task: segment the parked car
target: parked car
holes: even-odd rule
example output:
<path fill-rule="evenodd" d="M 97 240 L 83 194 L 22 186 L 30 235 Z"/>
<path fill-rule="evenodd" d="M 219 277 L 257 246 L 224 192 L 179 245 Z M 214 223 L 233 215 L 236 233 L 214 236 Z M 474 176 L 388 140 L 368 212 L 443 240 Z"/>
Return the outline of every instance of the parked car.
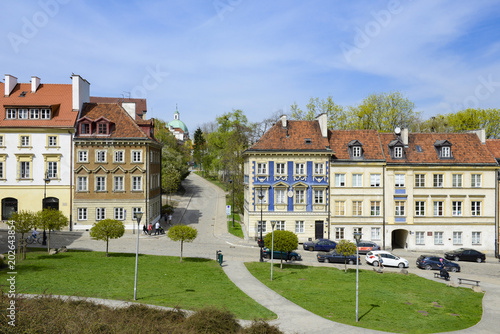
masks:
<path fill-rule="evenodd" d="M 379 256 L 381 257 L 383 262 L 383 266 L 390 266 L 402 268 L 408 268 L 409 264 L 408 260 L 397 256 L 387 251 L 371 251 L 366 254 L 365 261 L 369 264 L 375 266 L 379 266 Z"/>
<path fill-rule="evenodd" d="M 417 258 L 416 263 L 417 267 L 420 268 L 428 270 L 434 269 L 433 270 L 439 269 L 440 257 L 436 256 L 428 255 L 421 255 L 421 256 Z M 447 271 L 458 272 L 460 272 L 460 265 L 456 263 L 443 259 L 443 262 Z"/>
<path fill-rule="evenodd" d="M 273 251 L 273 259 L 282 259 L 286 261 L 293 261 L 302 260 L 301 255 L 295 252 L 286 252 L 276 251 L 277 250 Z M 267 248 L 263 248 L 263 257 L 270 259 L 271 259 L 271 250 Z"/>
<path fill-rule="evenodd" d="M 453 251 L 447 252 L 445 254 L 445 258 L 450 260 L 459 261 L 461 260 L 466 261 L 474 261 L 479 263 L 483 262 L 487 259 L 486 258 L 485 254 L 476 250 L 468 248 L 460 248 Z"/>
<path fill-rule="evenodd" d="M 336 243 L 333 241 L 326 239 L 317 239 L 313 241 L 304 242 L 303 244 L 303 248 L 304 250 L 315 251 L 331 251 L 336 248 Z"/>
<path fill-rule="evenodd" d="M 340 263 L 346 263 L 346 259 L 347 263 L 352 265 L 356 263 L 356 255 L 351 255 L 347 256 L 347 259 L 345 257 L 343 253 L 339 253 L 335 250 L 325 253 L 322 252 L 317 254 L 317 259 L 319 262 Z M 360 265 L 361 263 L 360 258 L 358 256 L 358 261 Z"/>
<path fill-rule="evenodd" d="M 358 252 L 361 254 L 366 254 L 370 251 L 379 250 L 381 249 L 379 245 L 374 242 L 370 241 L 366 241 L 360 240 L 358 244 Z"/>

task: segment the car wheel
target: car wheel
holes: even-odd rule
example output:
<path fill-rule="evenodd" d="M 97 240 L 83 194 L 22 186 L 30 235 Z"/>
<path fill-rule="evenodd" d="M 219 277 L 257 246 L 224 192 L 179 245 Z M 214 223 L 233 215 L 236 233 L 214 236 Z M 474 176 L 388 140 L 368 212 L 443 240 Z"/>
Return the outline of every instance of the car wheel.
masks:
<path fill-rule="evenodd" d="M 453 272 L 457 272 L 458 269 L 455 267 L 451 267 L 451 271 Z"/>
<path fill-rule="evenodd" d="M 291 256 L 290 259 L 290 261 L 296 261 L 296 256 Z"/>
<path fill-rule="evenodd" d="M 404 263 L 399 263 L 398 266 L 400 268 L 404 268 L 405 267 Z"/>
<path fill-rule="evenodd" d="M 309 247 L 309 251 L 314 251 L 314 247 L 310 246 L 312 247 Z"/>
<path fill-rule="evenodd" d="M 423 268 L 426 270 L 431 270 L 432 268 L 432 266 L 431 265 L 427 265 Z"/>
<path fill-rule="evenodd" d="M 477 263 L 481 263 L 482 261 L 482 259 L 481 258 L 477 258 Z"/>
<path fill-rule="evenodd" d="M 379 262 L 377 261 L 375 261 L 371 264 L 375 267 L 378 267 L 379 266 Z"/>
<path fill-rule="evenodd" d="M 454 259 L 454 261 L 459 261 L 459 257 L 457 256 L 455 256 Z"/>
<path fill-rule="evenodd" d="M 353 265 L 354 263 L 354 261 L 353 260 L 349 260 L 348 263 L 349 265 Z"/>

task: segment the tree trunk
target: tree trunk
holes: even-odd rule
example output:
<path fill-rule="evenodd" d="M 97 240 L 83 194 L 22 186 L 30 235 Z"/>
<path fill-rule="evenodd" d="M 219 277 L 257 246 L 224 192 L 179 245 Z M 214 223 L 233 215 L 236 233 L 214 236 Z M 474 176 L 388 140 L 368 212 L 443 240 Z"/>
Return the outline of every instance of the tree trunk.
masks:
<path fill-rule="evenodd" d="M 181 250 L 180 261 L 182 264 L 183 249 L 183 240 L 181 240 Z"/>
<path fill-rule="evenodd" d="M 50 236 L 51 232 L 49 228 L 49 230 L 47 244 L 47 248 L 49 253 L 50 251 Z"/>
<path fill-rule="evenodd" d="M 109 238 L 107 238 L 106 241 L 106 257 L 109 257 L 108 252 Z"/>

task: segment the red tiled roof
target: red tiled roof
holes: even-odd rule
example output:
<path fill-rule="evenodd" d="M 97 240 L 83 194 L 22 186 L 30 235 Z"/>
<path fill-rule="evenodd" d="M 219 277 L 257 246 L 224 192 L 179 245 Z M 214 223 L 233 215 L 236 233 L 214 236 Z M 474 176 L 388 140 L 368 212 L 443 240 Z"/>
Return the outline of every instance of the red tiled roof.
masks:
<path fill-rule="evenodd" d="M 35 94 L 31 92 L 31 84 L 27 83 L 17 83 L 9 96 L 3 96 L 5 83 L 0 83 L 0 127 L 74 127 L 78 112 L 72 110 L 72 84 L 40 84 Z M 51 120 L 31 119 L 6 119 L 6 107 L 42 107 L 45 106 L 51 106 L 53 111 Z M 26 92 L 25 97 L 20 96 L 22 92 Z"/>
<path fill-rule="evenodd" d="M 472 133 L 409 133 L 408 146 L 404 148 L 405 156 L 403 159 L 392 159 L 388 145 L 391 141 L 397 138 L 396 134 L 388 133 L 379 134 L 386 159 L 388 163 L 405 164 L 458 164 L 497 164 L 492 155 L 488 150 L 486 146 L 481 143 L 477 135 Z M 434 145 L 438 141 L 446 140 L 451 143 L 452 159 L 440 159 Z M 421 146 L 422 152 L 417 152 L 416 145 Z"/>
<path fill-rule="evenodd" d="M 329 143 L 327 139 L 322 136 L 320 127 L 318 121 L 295 121 L 287 121 L 287 127 L 283 129 L 281 120 L 279 121 L 272 127 L 252 146 L 245 151 L 327 151 Z M 311 139 L 310 144 L 306 143 L 306 139 Z"/>
<path fill-rule="evenodd" d="M 494 157 L 498 160 L 500 160 L 500 139 L 487 139 L 486 141 L 486 145 L 488 149 Z"/>
<path fill-rule="evenodd" d="M 335 152 L 334 159 L 347 160 L 351 159 L 349 154 L 348 145 L 352 140 L 357 140 L 362 144 L 363 154 L 363 160 L 384 160 L 384 154 L 381 148 L 378 133 L 376 130 L 332 130 L 330 138 L 330 146 Z"/>
<path fill-rule="evenodd" d="M 123 102 L 128 103 L 126 102 L 131 102 L 136 104 L 136 120 L 142 119 L 143 115 L 143 113 L 147 112 L 147 103 L 146 99 L 132 98 L 126 98 L 104 97 L 100 97 L 90 96 L 90 102 L 93 103 L 117 103 L 121 106 Z"/>
<path fill-rule="evenodd" d="M 124 109 L 118 103 L 88 103 L 84 104 L 80 119 L 85 118 L 92 120 L 96 120 L 100 118 L 105 118 L 114 124 L 111 128 L 111 133 L 109 136 L 97 135 L 77 135 L 77 138 L 149 138 L 149 137 Z"/>

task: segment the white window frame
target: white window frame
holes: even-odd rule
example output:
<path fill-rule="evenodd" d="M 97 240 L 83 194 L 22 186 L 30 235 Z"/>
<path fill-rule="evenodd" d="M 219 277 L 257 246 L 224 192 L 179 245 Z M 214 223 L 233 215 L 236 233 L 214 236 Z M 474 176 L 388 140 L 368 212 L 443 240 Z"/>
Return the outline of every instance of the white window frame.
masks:
<path fill-rule="evenodd" d="M 47 164 L 47 175 L 49 179 L 56 179 L 58 176 L 58 162 L 56 161 L 48 161 Z"/>
<path fill-rule="evenodd" d="M 286 173 L 286 164 L 284 163 L 276 163 L 276 174 L 279 175 L 285 175 Z"/>
<path fill-rule="evenodd" d="M 120 192 L 124 191 L 124 176 L 120 176 L 122 175 L 118 176 L 114 176 L 113 179 L 113 190 L 116 192 Z"/>
<path fill-rule="evenodd" d="M 305 231 L 305 227 L 303 219 L 302 221 L 295 221 L 295 233 L 304 233 Z"/>
<path fill-rule="evenodd" d="M 463 175 L 461 174 L 452 174 L 452 187 L 457 188 L 462 188 L 463 184 Z"/>
<path fill-rule="evenodd" d="M 402 158 L 403 156 L 403 148 L 399 146 L 395 146 L 397 147 L 394 147 L 394 158 Z"/>
<path fill-rule="evenodd" d="M 334 212 L 335 216 L 345 216 L 346 214 L 346 210 L 345 206 L 346 202 L 344 201 L 335 201 L 335 205 Z"/>
<path fill-rule="evenodd" d="M 362 150 L 360 146 L 353 146 L 352 149 L 352 155 L 355 159 L 357 157 L 361 157 L 362 155 Z"/>
<path fill-rule="evenodd" d="M 117 163 L 123 163 L 125 159 L 125 152 L 122 150 L 117 150 L 116 152 L 115 150 L 113 157 L 114 155 L 114 162 Z"/>
<path fill-rule="evenodd" d="M 295 175 L 305 175 L 306 173 L 306 168 L 305 163 L 295 163 Z"/>
<path fill-rule="evenodd" d="M 17 117 L 17 110 L 12 108 L 8 108 L 10 109 L 6 109 L 6 119 L 16 119 Z"/>
<path fill-rule="evenodd" d="M 371 230 L 371 240 L 380 240 L 381 238 L 381 228 L 379 227 L 372 227 Z"/>
<path fill-rule="evenodd" d="M 335 240 L 340 240 L 344 239 L 345 235 L 345 228 L 343 227 L 335 227 Z"/>
<path fill-rule="evenodd" d="M 336 173 L 335 176 L 335 187 L 346 187 L 345 177 L 347 175 L 343 173 Z"/>
<path fill-rule="evenodd" d="M 395 174 L 395 187 L 400 188 L 404 188 L 405 186 L 405 174 Z"/>
<path fill-rule="evenodd" d="M 283 188 L 276 188 L 275 190 L 275 194 L 276 204 L 287 204 L 287 190 Z"/>
<path fill-rule="evenodd" d="M 481 210 L 482 202 L 480 201 L 471 201 L 471 216 L 481 216 Z"/>
<path fill-rule="evenodd" d="M 416 231 L 415 234 L 415 244 L 418 245 L 425 245 L 425 232 L 421 231 Z"/>
<path fill-rule="evenodd" d="M 40 112 L 40 119 L 50 120 L 51 118 L 51 109 L 41 109 Z"/>
<path fill-rule="evenodd" d="M 473 188 L 477 188 L 481 187 L 482 179 L 482 175 L 480 174 L 471 174 L 471 187 Z"/>
<path fill-rule="evenodd" d="M 95 177 L 95 191 L 98 192 L 105 192 L 106 190 L 106 176 L 103 176 L 99 175 Z"/>
<path fill-rule="evenodd" d="M 462 231 L 453 231 L 453 245 L 462 245 Z"/>
<path fill-rule="evenodd" d="M 447 146 L 445 146 L 441 148 L 441 157 L 443 158 L 447 158 L 451 157 L 451 148 Z"/>
<path fill-rule="evenodd" d="M 395 200 L 394 202 L 395 216 L 398 217 L 405 217 L 406 215 L 406 211 L 405 209 L 406 205 L 406 201 L 404 200 Z"/>
<path fill-rule="evenodd" d="M 452 216 L 462 216 L 463 214 L 463 201 L 452 201 Z"/>
<path fill-rule="evenodd" d="M 415 210 L 414 212 L 415 216 L 420 217 L 422 217 L 426 215 L 426 202 L 424 201 L 415 201 Z"/>
<path fill-rule="evenodd" d="M 40 116 L 39 109 L 35 108 L 36 109 L 30 109 L 29 112 L 29 118 L 32 119 L 39 119 Z"/>
<path fill-rule="evenodd" d="M 381 201 L 371 201 L 370 204 L 370 215 L 373 216 L 380 216 L 381 214 Z"/>
<path fill-rule="evenodd" d="M 370 186 L 373 187 L 380 187 L 381 185 L 381 174 L 371 174 L 370 177 Z"/>
<path fill-rule="evenodd" d="M 98 221 L 106 219 L 106 208 L 102 207 L 97 207 L 96 210 L 96 221 Z"/>
<path fill-rule="evenodd" d="M 275 225 L 275 229 L 278 230 L 284 231 L 286 228 L 285 229 L 286 224 L 285 221 L 276 221 Z"/>
<path fill-rule="evenodd" d="M 260 233 L 261 229 L 262 226 L 262 234 L 267 233 L 267 225 L 266 221 L 259 221 L 261 220 L 257 221 L 257 233 Z"/>
<path fill-rule="evenodd" d="M 480 245 L 481 243 L 481 232 L 479 231 L 474 231 L 472 232 L 471 241 L 472 245 Z"/>
<path fill-rule="evenodd" d="M 29 114 L 28 113 L 28 109 L 24 109 L 24 108 L 22 109 L 18 109 L 18 119 L 28 119 Z"/>
<path fill-rule="evenodd" d="M 19 174 L 19 178 L 22 179 L 30 179 L 31 177 L 31 161 L 20 161 L 19 164 L 19 169 L 20 167 Z"/>
<path fill-rule="evenodd" d="M 357 173 L 353 174 L 352 175 L 352 187 L 362 187 L 363 185 L 363 174 Z"/>
<path fill-rule="evenodd" d="M 443 188 L 444 184 L 444 175 L 442 174 L 433 174 L 433 187 L 436 188 Z"/>
<path fill-rule="evenodd" d="M 105 163 L 107 159 L 107 151 L 105 150 L 96 150 L 96 162 L 103 163 Z"/>
<path fill-rule="evenodd" d="M 436 217 L 440 217 L 444 216 L 444 201 L 433 201 L 433 216 Z"/>
<path fill-rule="evenodd" d="M 142 191 L 143 189 L 143 183 L 142 176 L 132 176 L 132 191 Z"/>
<path fill-rule="evenodd" d="M 78 221 L 84 221 L 88 220 L 88 215 L 87 208 L 78 208 Z"/>
<path fill-rule="evenodd" d="M 324 204 L 324 190 L 314 190 L 314 204 Z"/>
<path fill-rule="evenodd" d="M 58 145 L 57 141 L 58 137 L 56 136 L 48 136 L 48 146 L 51 147 L 57 147 Z"/>
<path fill-rule="evenodd" d="M 84 191 L 88 191 L 88 177 L 86 176 L 77 176 L 77 191 L 84 192 Z"/>
<path fill-rule="evenodd" d="M 88 151 L 86 150 L 79 150 L 78 153 L 78 162 L 80 163 L 84 163 L 88 162 Z"/>
<path fill-rule="evenodd" d="M 306 204 L 306 198 L 305 189 L 295 189 L 294 203 L 297 204 Z"/>
<path fill-rule="evenodd" d="M 267 175 L 267 163 L 257 163 L 257 175 Z"/>
<path fill-rule="evenodd" d="M 30 136 L 26 135 L 21 135 L 20 138 L 20 146 L 23 147 L 29 147 L 30 145 Z"/>
<path fill-rule="evenodd" d="M 438 232 L 434 232 L 434 244 L 437 245 L 443 245 L 443 238 L 444 232 L 440 231 L 436 231 Z"/>
<path fill-rule="evenodd" d="M 114 210 L 114 218 L 115 220 L 119 220 L 121 221 L 125 220 L 125 209 L 122 207 L 115 207 Z"/>
<path fill-rule="evenodd" d="M 322 163 L 315 163 L 314 166 L 314 173 L 317 175 L 324 175 L 324 164 Z"/>
<path fill-rule="evenodd" d="M 141 163 L 143 162 L 142 155 L 142 151 L 140 150 L 132 150 L 131 153 L 132 159 L 131 159 L 133 163 Z"/>
<path fill-rule="evenodd" d="M 352 216 L 363 216 L 363 201 L 352 201 Z"/>
<path fill-rule="evenodd" d="M 415 187 L 417 188 L 421 188 L 425 187 L 425 174 L 415 174 Z"/>

